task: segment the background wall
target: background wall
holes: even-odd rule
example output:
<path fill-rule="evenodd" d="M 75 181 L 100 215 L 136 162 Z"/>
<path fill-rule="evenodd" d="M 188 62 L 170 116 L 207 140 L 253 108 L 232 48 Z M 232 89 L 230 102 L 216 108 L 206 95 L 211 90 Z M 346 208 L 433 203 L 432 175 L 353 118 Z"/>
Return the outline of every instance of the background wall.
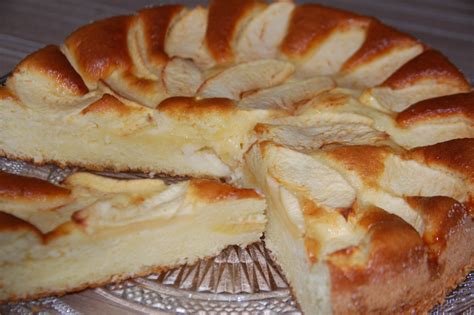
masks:
<path fill-rule="evenodd" d="M 122 14 L 130 14 L 135 10 L 146 6 L 174 2 L 180 2 L 192 5 L 206 2 L 197 0 L 177 0 L 173 1 L 141 0 L 128 1 L 124 0 L 41 0 L 0 0 L 0 75 L 7 73 L 27 54 L 49 43 L 60 44 L 65 37 L 76 28 L 91 21 L 110 16 Z M 432 47 L 440 50 L 452 60 L 470 79 L 474 84 L 474 0 L 386 0 L 382 1 L 374 0 L 320 0 L 316 2 L 342 8 L 367 15 L 377 16 L 386 23 L 416 36 Z"/>

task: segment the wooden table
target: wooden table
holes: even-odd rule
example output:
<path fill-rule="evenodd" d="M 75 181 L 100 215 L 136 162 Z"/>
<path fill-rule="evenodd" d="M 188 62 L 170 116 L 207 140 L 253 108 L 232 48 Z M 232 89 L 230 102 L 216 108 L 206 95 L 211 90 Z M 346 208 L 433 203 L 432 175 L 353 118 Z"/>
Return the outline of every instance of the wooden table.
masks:
<path fill-rule="evenodd" d="M 132 1 L 120 0 L 41 0 L 1 0 L 0 5 L 0 75 L 8 72 L 27 54 L 49 43 L 60 44 L 69 33 L 78 27 L 88 22 L 110 16 L 121 14 L 130 14 L 135 10 L 149 5 L 167 3 L 179 1 L 136 0 Z M 386 0 L 382 1 L 372 0 L 321 0 L 317 2 L 354 11 L 363 14 L 376 16 L 387 23 L 416 36 L 431 46 L 442 51 L 474 82 L 474 0 Z M 180 1 L 190 5 L 206 2 L 197 0 Z"/>

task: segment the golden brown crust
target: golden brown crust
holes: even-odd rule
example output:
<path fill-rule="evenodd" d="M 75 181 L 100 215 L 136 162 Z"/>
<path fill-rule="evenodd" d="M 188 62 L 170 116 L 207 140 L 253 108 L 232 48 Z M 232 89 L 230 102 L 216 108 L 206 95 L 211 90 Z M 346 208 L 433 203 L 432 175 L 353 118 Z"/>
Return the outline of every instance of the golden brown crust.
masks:
<path fill-rule="evenodd" d="M 437 303 L 442 303 L 447 293 L 466 277 L 465 276 L 474 266 L 474 248 L 471 246 L 474 238 L 474 221 L 467 214 L 469 211 L 466 206 L 458 203 L 454 200 L 444 197 L 433 197 L 429 198 L 420 198 L 415 201 L 412 198 L 410 201 L 424 217 L 427 226 L 423 236 L 424 241 L 428 248 L 430 254 L 428 262 L 428 266 L 430 273 L 430 277 L 427 283 L 419 284 L 419 289 L 424 297 L 418 300 L 413 309 L 420 312 L 426 312 L 430 309 Z M 442 235 L 441 239 L 436 238 Z"/>
<path fill-rule="evenodd" d="M 360 217 L 357 224 L 366 231 L 369 239 L 369 244 L 363 244 L 358 246 L 368 246 L 368 250 L 366 260 L 360 260 L 364 263 L 358 266 L 347 263 L 348 259 L 357 251 L 353 248 L 345 249 L 330 254 L 328 259 L 330 263 L 358 276 L 363 277 L 356 281 L 366 281 L 365 277 L 370 276 L 376 276 L 378 270 L 383 274 L 384 266 L 388 264 L 393 264 L 395 269 L 403 268 L 404 262 L 411 259 L 412 251 L 420 253 L 423 242 L 415 229 L 409 224 L 399 217 L 374 206 L 366 206 L 359 214 Z M 340 278 L 341 282 L 334 283 L 336 289 L 345 289 L 343 288 L 353 286 L 355 278 L 351 277 L 347 278 Z M 370 268 L 369 272 L 360 273 L 361 268 Z M 343 279 L 352 281 L 344 283 Z"/>
<path fill-rule="evenodd" d="M 407 157 L 417 159 L 430 166 L 440 166 L 448 169 L 457 172 L 469 180 L 474 184 L 474 138 L 467 138 L 463 139 L 456 139 L 428 146 L 413 149 L 407 153 Z"/>
<path fill-rule="evenodd" d="M 331 149 L 326 152 L 330 157 L 338 161 L 342 162 L 347 170 L 356 172 L 369 187 L 377 187 L 378 185 L 377 181 L 382 174 L 385 167 L 384 163 L 386 158 L 389 153 L 389 149 L 385 147 L 379 147 L 364 145 L 358 145 L 354 146 L 341 146 Z"/>
<path fill-rule="evenodd" d="M 352 273 L 346 272 L 334 264 L 329 264 L 332 279 L 343 279 L 347 284 L 346 290 L 333 287 L 332 294 L 333 312 L 339 314 L 364 314 L 368 313 L 401 314 L 426 313 L 437 303 L 441 303 L 448 292 L 456 286 L 474 266 L 474 251 L 472 247 L 472 241 L 474 237 L 474 225 L 472 219 L 465 216 L 456 214 L 457 224 L 450 223 L 451 227 L 445 237 L 446 243 L 436 261 L 423 259 L 414 259 L 412 264 L 393 265 L 399 271 L 394 273 L 390 264 L 386 266 L 385 272 L 380 273 L 380 278 L 376 277 L 377 273 L 372 270 L 364 276 L 363 269 L 354 268 Z M 448 209 L 440 210 L 442 217 L 451 214 L 450 203 L 442 202 Z M 360 279 L 367 280 L 358 286 L 350 287 L 351 283 Z M 394 233 L 390 239 L 399 241 L 399 233 Z M 438 203 L 436 198 L 425 204 Z M 350 255 L 354 250 L 349 248 L 347 251 Z"/>
<path fill-rule="evenodd" d="M 149 8 L 138 11 L 138 17 L 143 25 L 144 37 L 147 47 L 147 54 L 157 62 L 160 63 L 168 61 L 168 55 L 165 53 L 164 48 L 167 31 L 172 21 L 185 7 L 182 5 L 164 5 L 162 6 Z"/>
<path fill-rule="evenodd" d="M 408 108 L 397 114 L 396 121 L 401 127 L 408 127 L 416 123 L 417 123 L 432 119 L 446 118 L 452 116 L 461 116 L 474 121 L 474 92 L 470 92 L 438 97 L 421 101 L 412 105 Z"/>
<path fill-rule="evenodd" d="M 34 200 L 43 199 L 62 198 L 70 195 L 70 191 L 68 189 L 54 185 L 46 181 L 34 178 L 16 175 L 3 172 L 0 172 L 0 198 L 19 199 L 30 199 Z"/>
<path fill-rule="evenodd" d="M 361 24 L 369 22 L 367 18 L 345 11 L 327 7 L 316 4 L 304 4 L 294 8 L 287 33 L 281 44 L 280 49 L 286 55 L 292 57 L 301 57 L 324 41 L 330 34 L 334 30 L 339 27 L 346 27 L 355 24 Z"/>
<path fill-rule="evenodd" d="M 234 101 L 224 98 L 218 98 L 198 99 L 191 97 L 172 97 L 165 100 L 158 105 L 157 111 L 166 113 L 175 117 L 185 117 L 192 116 L 197 117 L 211 113 L 230 113 L 237 109 Z"/>
<path fill-rule="evenodd" d="M 212 0 L 209 4 L 208 23 L 206 33 L 206 44 L 211 54 L 218 63 L 224 63 L 233 60 L 234 54 L 232 47 L 232 41 L 236 32 L 239 20 L 249 13 L 252 9 L 263 4 L 257 0 Z"/>
<path fill-rule="evenodd" d="M 0 86 L 0 100 L 5 99 L 16 99 L 16 96 L 12 94 L 12 93 L 8 88 L 4 86 Z"/>
<path fill-rule="evenodd" d="M 435 80 L 442 83 L 446 82 L 456 87 L 461 91 L 463 90 L 466 92 L 470 90 L 470 86 L 464 76 L 446 57 L 436 50 L 427 50 L 408 62 L 391 75 L 382 85 L 395 89 L 400 89 L 415 84 L 416 82 L 428 79 Z"/>
<path fill-rule="evenodd" d="M 49 45 L 29 55 L 20 63 L 16 67 L 12 74 L 14 76 L 16 72 L 25 71 L 39 71 L 52 79 L 60 86 L 70 91 L 74 95 L 78 96 L 85 95 L 89 91 L 84 82 L 80 76 L 61 52 L 57 46 L 53 45 Z"/>
<path fill-rule="evenodd" d="M 65 45 L 72 55 L 76 62 L 80 72 L 86 79 L 95 81 L 107 78 L 116 68 L 127 69 L 132 68 L 132 62 L 128 51 L 127 34 L 133 18 L 129 16 L 117 16 L 94 22 L 78 29 L 67 37 L 65 41 Z"/>
<path fill-rule="evenodd" d="M 343 71 L 351 70 L 365 64 L 369 63 L 373 60 L 385 54 L 393 49 L 409 47 L 414 45 L 417 43 L 416 39 L 407 34 L 401 32 L 382 23 L 376 19 L 372 19 L 368 27 L 366 38 L 362 46 L 346 61 L 342 67 Z"/>
<path fill-rule="evenodd" d="M 422 240 L 414 228 L 397 216 L 375 207 L 370 209 L 365 209 L 363 214 L 359 222 L 360 226 L 366 229 L 369 239 L 369 244 L 358 245 L 361 246 L 368 246 L 368 250 L 366 260 L 359 266 L 353 264 L 347 263 L 356 251 L 353 248 L 345 249 L 330 254 L 328 259 L 331 264 L 340 268 L 341 271 L 344 270 L 344 275 L 339 275 L 335 274 L 336 277 L 345 276 L 337 281 L 333 282 L 334 290 L 351 290 L 351 286 L 368 282 L 368 275 L 372 280 L 376 280 L 372 277 L 381 276 L 386 272 L 387 265 L 393 265 L 390 272 L 396 272 L 405 267 L 407 262 L 413 260 L 412 263 L 420 263 L 424 252 Z M 350 280 L 348 283 L 344 280 Z"/>
<path fill-rule="evenodd" d="M 198 198 L 207 202 L 218 202 L 224 200 L 255 199 L 264 199 L 255 190 L 251 189 L 240 188 L 236 188 L 228 184 L 216 182 L 217 181 L 202 179 L 193 179 L 190 183 L 190 190 L 192 194 L 198 197 Z"/>
<path fill-rule="evenodd" d="M 359 225 L 365 228 L 370 238 L 370 248 L 369 259 L 371 263 L 368 264 L 369 268 L 377 268 L 381 267 L 383 274 L 384 265 L 388 264 L 392 264 L 396 265 L 395 269 L 403 268 L 405 262 L 411 260 L 413 254 L 417 263 L 422 256 L 423 252 L 422 245 L 422 241 L 416 230 L 409 224 L 399 217 L 395 215 L 374 207 L 371 209 L 366 209 L 364 215 L 359 221 Z"/>
<path fill-rule="evenodd" d="M 144 95 L 149 95 L 156 92 L 157 88 L 157 81 L 150 79 L 139 77 L 135 75 L 130 71 L 125 71 L 120 74 L 120 78 L 124 84 L 126 84 L 131 90 L 135 90 L 139 91 Z M 107 86 L 116 93 L 124 98 L 128 98 L 122 94 L 124 93 L 120 93 L 120 90 L 114 90 L 112 86 L 104 82 L 102 83 Z M 151 105 L 156 105 L 155 103 Z"/>
<path fill-rule="evenodd" d="M 406 294 L 412 290 L 418 290 L 418 285 L 427 280 L 428 272 L 426 261 L 426 254 L 422 239 L 410 225 L 397 216 L 374 207 L 364 211 L 360 224 L 368 229 L 369 244 L 341 250 L 330 255 L 328 261 L 331 279 L 331 295 L 333 303 L 333 311 L 338 314 L 361 313 L 390 313 L 398 311 L 402 312 L 417 302 L 422 296 L 417 292 Z M 362 255 L 367 258 L 359 264 L 352 263 L 361 259 L 354 259 L 354 255 Z M 360 246 L 369 246 L 365 250 Z"/>
<path fill-rule="evenodd" d="M 419 212 L 423 219 L 425 226 L 423 237 L 424 242 L 428 245 L 432 259 L 437 260 L 441 253 L 445 249 L 449 235 L 467 220 L 469 215 L 468 210 L 464 205 L 451 198 L 447 197 L 438 196 L 436 197 L 407 197 L 406 199 L 412 208 Z"/>
<path fill-rule="evenodd" d="M 91 113 L 98 114 L 115 113 L 121 116 L 126 116 L 131 113 L 131 109 L 115 97 L 109 94 L 103 94 L 102 98 L 91 104 L 82 110 L 81 114 L 85 115 Z"/>
<path fill-rule="evenodd" d="M 448 235 L 446 249 L 440 255 L 437 261 L 436 268 L 431 267 L 431 277 L 428 285 L 430 290 L 426 289 L 424 295 L 426 298 L 419 300 L 413 309 L 428 312 L 435 304 L 444 302 L 447 294 L 465 279 L 466 275 L 474 268 L 474 253 L 472 244 L 474 237 L 474 225 L 472 219 L 468 219 L 461 225 L 451 230 L 450 234 Z"/>

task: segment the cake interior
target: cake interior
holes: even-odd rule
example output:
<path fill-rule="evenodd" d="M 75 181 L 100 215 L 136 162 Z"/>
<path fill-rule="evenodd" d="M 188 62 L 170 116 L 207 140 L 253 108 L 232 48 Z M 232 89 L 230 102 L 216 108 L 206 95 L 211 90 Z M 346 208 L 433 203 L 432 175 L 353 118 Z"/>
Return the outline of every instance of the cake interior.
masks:
<path fill-rule="evenodd" d="M 264 214 L 265 201 L 252 191 L 235 189 L 227 185 L 208 181 L 193 181 L 168 185 L 156 192 L 129 193 L 107 193 L 93 204 L 73 214 L 70 220 L 61 224 L 50 232 L 44 233 L 33 225 L 10 214 L 0 212 L 1 232 L 0 245 L 3 251 L 0 260 L 0 301 L 40 297 L 55 294 L 61 294 L 149 273 L 188 263 L 192 264 L 199 259 L 214 256 L 230 244 L 244 246 L 260 240 L 266 221 Z M 214 192 L 209 193 L 209 185 Z M 137 188 L 131 184 L 130 189 Z"/>

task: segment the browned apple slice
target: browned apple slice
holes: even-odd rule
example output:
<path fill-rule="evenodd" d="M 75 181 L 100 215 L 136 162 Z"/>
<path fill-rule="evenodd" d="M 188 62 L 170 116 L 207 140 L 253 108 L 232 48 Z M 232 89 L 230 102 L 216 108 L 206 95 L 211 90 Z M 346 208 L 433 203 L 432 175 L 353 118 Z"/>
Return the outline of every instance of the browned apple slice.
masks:
<path fill-rule="evenodd" d="M 304 4 L 295 8 L 292 15 L 287 34 L 284 39 L 281 45 L 281 51 L 284 56 L 297 64 L 297 72 L 300 76 L 305 77 L 316 75 L 325 75 L 337 73 L 342 65 L 364 42 L 368 19 L 352 13 L 315 4 Z"/>
<path fill-rule="evenodd" d="M 267 6 L 262 2 L 257 0 L 212 0 L 209 4 L 208 24 L 206 32 L 205 42 L 212 56 L 219 64 L 231 62 L 235 59 L 235 53 L 233 47 L 240 33 L 253 17 Z"/>
<path fill-rule="evenodd" d="M 458 138 L 470 138 L 474 137 L 474 92 L 471 92 L 439 97 L 422 101 L 411 106 L 397 115 L 395 119 L 395 123 L 392 130 L 386 130 L 397 143 L 409 148 L 428 145 L 446 141 Z"/>
<path fill-rule="evenodd" d="M 376 87 L 367 89 L 361 97 L 361 101 L 378 109 L 399 112 L 404 110 L 411 105 L 417 102 L 430 98 L 447 95 L 461 93 L 470 91 L 470 85 L 460 71 L 444 56 L 439 52 L 435 50 L 428 50 L 408 62 L 399 69 L 380 85 Z"/>
<path fill-rule="evenodd" d="M 132 57 L 140 63 L 142 62 L 146 72 L 150 72 L 159 79 L 161 76 L 161 72 L 169 58 L 165 51 L 165 41 L 169 29 L 182 15 L 186 13 L 185 7 L 181 5 L 165 5 L 155 7 L 147 8 L 139 11 L 129 32 L 129 45 Z M 134 42 L 130 37 L 134 37 Z"/>
<path fill-rule="evenodd" d="M 463 139 L 456 139 L 431 145 L 413 149 L 406 154 L 408 158 L 416 160 L 429 166 L 446 172 L 451 176 L 456 176 L 467 186 L 460 190 L 461 191 L 468 189 L 469 197 L 472 201 L 474 188 L 474 138 L 465 138 Z"/>
<path fill-rule="evenodd" d="M 63 110 L 69 106 L 78 102 L 90 92 L 80 76 L 74 69 L 66 58 L 61 52 L 57 46 L 49 45 L 39 50 L 28 56 L 20 63 L 16 67 L 7 80 L 7 87 L 26 106 L 40 112 L 50 112 L 52 113 Z"/>
<path fill-rule="evenodd" d="M 282 0 L 284 1 L 277 1 L 271 4 L 265 9 L 254 17 L 242 31 L 236 43 L 234 48 L 236 52 L 238 60 L 246 61 L 265 58 L 276 58 L 279 52 L 279 46 L 286 34 L 290 18 L 295 5 L 290 1 Z"/>
<path fill-rule="evenodd" d="M 362 88 L 365 87 L 371 87 L 382 83 L 399 68 L 407 62 L 424 51 L 424 46 L 414 38 L 406 34 L 385 25 L 376 19 L 372 19 L 368 28 L 366 38 L 362 46 L 345 62 L 341 68 L 341 73 L 337 83 L 343 86 Z"/>
<path fill-rule="evenodd" d="M 171 26 L 165 41 L 165 52 L 171 57 L 175 56 L 179 57 L 192 59 L 200 68 L 209 68 L 216 64 L 205 43 L 205 37 L 208 21 L 208 9 L 199 6 L 186 12 L 175 24 Z"/>
<path fill-rule="evenodd" d="M 140 73 L 141 66 L 137 66 L 130 53 L 129 46 L 129 32 L 136 18 L 129 16 L 120 16 L 98 21 L 82 27 L 71 34 L 66 40 L 62 49 L 68 59 L 90 89 L 95 89 L 99 87 L 101 82 L 105 82 L 115 93 L 153 108 L 162 100 L 167 97 L 161 78 L 151 77 L 147 74 Z"/>

